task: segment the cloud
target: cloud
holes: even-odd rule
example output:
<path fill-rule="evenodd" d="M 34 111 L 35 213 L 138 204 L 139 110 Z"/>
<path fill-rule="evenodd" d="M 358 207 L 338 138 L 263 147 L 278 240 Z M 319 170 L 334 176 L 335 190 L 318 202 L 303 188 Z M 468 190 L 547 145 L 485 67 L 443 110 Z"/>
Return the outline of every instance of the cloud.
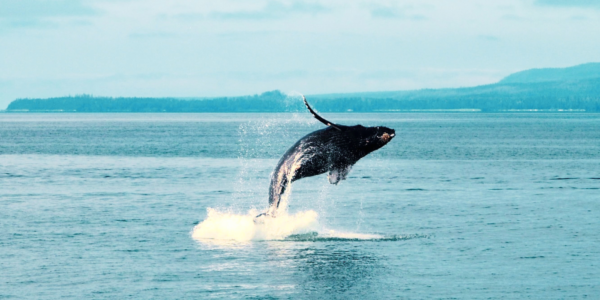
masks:
<path fill-rule="evenodd" d="M 359 74 L 357 74 L 358 78 L 365 80 L 382 80 L 402 78 L 406 79 L 407 78 L 414 78 L 417 72 L 413 70 L 399 70 L 395 69 L 393 70 L 375 70 L 359 72 Z"/>
<path fill-rule="evenodd" d="M 52 1 L 44 0 L 2 0 L 2 5 L 0 5 L 0 18 L 11 18 L 20 19 L 33 18 L 48 17 L 73 16 L 92 15 L 97 14 L 95 10 L 89 6 L 85 5 L 83 1 L 71 0 L 56 0 Z"/>
<path fill-rule="evenodd" d="M 524 19 L 524 18 L 518 15 L 514 14 L 506 14 L 501 17 L 502 20 L 511 21 L 523 21 Z"/>
<path fill-rule="evenodd" d="M 328 12 L 331 10 L 319 3 L 299 1 L 294 1 L 287 3 L 276 1 L 269 1 L 262 7 L 256 10 L 219 11 L 215 11 L 208 14 L 206 17 L 210 19 L 225 20 L 252 20 L 275 19 L 283 18 L 290 15 L 301 14 L 305 14 L 314 15 Z"/>
<path fill-rule="evenodd" d="M 0 28 L 53 28 L 58 27 L 59 23 L 57 23 L 58 19 L 80 17 L 96 15 L 97 11 L 82 1 L 72 0 L 57 0 L 53 1 L 45 0 L 2 0 L 0 7 Z M 85 22 L 71 22 L 70 25 L 80 25 L 85 24 Z"/>
<path fill-rule="evenodd" d="M 310 74 L 310 72 L 305 70 L 289 70 L 285 71 L 276 71 L 272 72 L 256 71 L 245 71 L 231 72 L 216 74 L 212 74 L 213 77 L 222 78 L 229 78 L 237 80 L 250 81 L 273 81 L 306 79 Z"/>
<path fill-rule="evenodd" d="M 496 42 L 500 40 L 497 36 L 489 35 L 478 35 L 477 38 L 481 40 L 487 41 Z"/>
<path fill-rule="evenodd" d="M 173 33 L 165 32 L 135 32 L 128 35 L 129 38 L 138 39 L 153 39 L 174 38 L 178 37 L 178 35 Z"/>
<path fill-rule="evenodd" d="M 411 9 L 409 7 L 401 8 L 396 7 L 392 6 L 382 6 L 378 5 L 376 6 L 372 6 L 369 10 L 371 17 L 376 18 L 402 19 L 409 20 L 424 20 L 427 18 L 420 14 L 409 13 Z"/>
<path fill-rule="evenodd" d="M 16 19 L 18 18 L 8 19 L 4 19 L 0 18 L 0 28 L 29 28 L 38 27 L 52 28 L 57 26 L 56 23 L 43 20 L 39 19 L 28 18 Z"/>
<path fill-rule="evenodd" d="M 536 5 L 545 6 L 549 6 L 570 7 L 583 7 L 596 8 L 600 9 L 600 1 L 596 0 L 536 0 L 535 3 Z"/>

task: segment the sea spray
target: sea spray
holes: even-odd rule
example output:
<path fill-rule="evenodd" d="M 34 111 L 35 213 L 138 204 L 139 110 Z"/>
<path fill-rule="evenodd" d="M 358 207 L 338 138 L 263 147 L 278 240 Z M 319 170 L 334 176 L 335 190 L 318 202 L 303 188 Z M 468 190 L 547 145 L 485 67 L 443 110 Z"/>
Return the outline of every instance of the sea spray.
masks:
<path fill-rule="evenodd" d="M 253 119 L 240 123 L 237 130 L 238 134 L 237 144 L 238 148 L 238 159 L 240 167 L 240 171 L 237 177 L 238 181 L 233 190 L 233 198 L 237 201 L 246 203 L 250 207 L 258 207 L 269 204 L 267 200 L 257 197 L 249 197 L 249 195 L 259 195 L 268 193 L 269 183 L 268 177 L 263 184 L 257 184 L 254 180 L 256 176 L 257 166 L 253 164 L 260 158 L 261 167 L 268 165 L 271 172 L 276 166 L 278 159 L 288 146 L 310 130 L 310 125 L 314 123 L 311 117 L 306 115 L 301 94 L 297 92 L 289 93 L 283 103 L 289 113 L 283 118 L 270 116 L 265 118 Z M 299 125 L 306 129 L 298 131 Z M 302 110 L 302 114 L 297 113 Z M 280 141 L 288 141 L 283 143 Z"/>
<path fill-rule="evenodd" d="M 254 219 L 259 212 L 255 210 L 251 210 L 245 215 L 234 214 L 229 212 L 222 212 L 208 207 L 206 219 L 194 227 L 192 233 L 192 237 L 197 240 L 206 241 L 233 241 L 242 242 L 260 240 L 280 240 L 292 235 L 313 232 L 318 229 L 318 214 L 312 210 L 304 211 L 291 215 L 283 212 L 275 218 L 265 217 L 255 224 Z"/>

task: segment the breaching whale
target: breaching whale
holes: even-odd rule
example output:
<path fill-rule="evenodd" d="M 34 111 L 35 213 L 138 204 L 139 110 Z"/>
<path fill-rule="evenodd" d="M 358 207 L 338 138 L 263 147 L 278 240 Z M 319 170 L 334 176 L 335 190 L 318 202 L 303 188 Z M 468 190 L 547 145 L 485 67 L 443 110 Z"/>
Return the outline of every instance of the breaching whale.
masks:
<path fill-rule="evenodd" d="M 302 96 L 305 105 L 312 115 L 328 127 L 310 133 L 299 140 L 285 152 L 271 175 L 269 194 L 269 207 L 266 213 L 259 214 L 256 218 L 266 215 L 267 216 L 275 217 L 283 194 L 291 183 L 302 178 L 313 176 L 329 172 L 328 179 L 331 184 L 336 184 L 341 180 L 345 180 L 353 165 L 360 159 L 372 152 L 384 146 L 394 138 L 395 130 L 383 126 L 371 127 L 365 127 L 361 125 L 347 126 L 332 123 L 319 116 L 310 106 L 304 96 Z"/>

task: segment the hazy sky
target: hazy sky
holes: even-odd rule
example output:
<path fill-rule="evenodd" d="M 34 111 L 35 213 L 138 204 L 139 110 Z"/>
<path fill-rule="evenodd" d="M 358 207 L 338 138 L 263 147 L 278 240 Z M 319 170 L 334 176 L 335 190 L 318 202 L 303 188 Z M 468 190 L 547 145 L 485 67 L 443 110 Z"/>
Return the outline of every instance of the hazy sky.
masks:
<path fill-rule="evenodd" d="M 308 94 L 338 92 L 370 91 L 469 86 L 494 82 L 514 71 L 543 67 L 562 67 L 600 60 L 600 0 L 430 0 L 408 1 L 240 1 L 234 0 L 202 1 L 180 0 L 0 0 L 0 110 L 18 97 L 48 97 L 82 93 L 106 96 L 219 96 L 253 94 L 275 89 L 286 92 L 297 91 Z"/>

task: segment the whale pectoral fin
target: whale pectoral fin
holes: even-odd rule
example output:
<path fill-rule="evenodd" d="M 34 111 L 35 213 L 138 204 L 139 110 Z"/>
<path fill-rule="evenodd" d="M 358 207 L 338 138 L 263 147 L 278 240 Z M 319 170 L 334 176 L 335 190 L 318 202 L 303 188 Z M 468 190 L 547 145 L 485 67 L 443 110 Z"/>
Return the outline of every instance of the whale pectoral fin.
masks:
<path fill-rule="evenodd" d="M 341 177 L 338 169 L 334 169 L 330 171 L 328 175 L 328 179 L 330 184 L 334 184 L 337 185 L 341 179 Z"/>
<path fill-rule="evenodd" d="M 328 178 L 330 183 L 333 184 L 337 185 L 341 180 L 345 180 L 350 171 L 352 167 L 351 165 L 343 167 L 333 169 L 329 171 Z"/>
<path fill-rule="evenodd" d="M 312 115 L 319 121 L 326 125 L 336 129 L 336 130 L 341 131 L 343 130 L 339 127 L 344 127 L 336 124 L 334 124 L 332 123 L 323 118 L 319 115 L 311 108 L 306 99 L 303 94 L 302 97 L 305 105 Z"/>

